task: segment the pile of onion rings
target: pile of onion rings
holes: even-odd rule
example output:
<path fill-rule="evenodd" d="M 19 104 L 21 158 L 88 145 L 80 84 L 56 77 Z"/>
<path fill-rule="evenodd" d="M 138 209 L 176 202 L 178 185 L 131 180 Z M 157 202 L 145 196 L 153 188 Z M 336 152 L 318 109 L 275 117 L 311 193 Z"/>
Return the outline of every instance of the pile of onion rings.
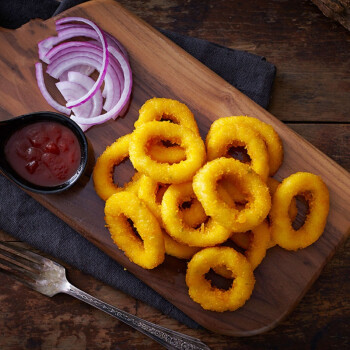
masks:
<path fill-rule="evenodd" d="M 113 240 L 131 261 L 145 268 L 154 268 L 164 261 L 164 253 L 182 259 L 189 259 L 186 277 L 190 297 L 205 309 L 218 312 L 235 310 L 245 304 L 252 294 L 255 282 L 254 271 L 266 256 L 268 249 L 276 245 L 292 251 L 304 248 L 315 242 L 323 232 L 326 223 L 329 207 L 328 189 L 319 176 L 308 173 L 296 173 L 280 182 L 270 176 L 276 173 L 283 161 L 283 147 L 279 136 L 271 126 L 255 118 L 242 116 L 217 119 L 211 126 L 206 139 L 206 150 L 194 118 L 188 107 L 178 101 L 162 98 L 152 98 L 142 106 L 133 132 L 120 138 L 107 148 L 96 162 L 93 177 L 96 192 L 105 202 L 105 219 Z M 128 156 L 137 172 L 130 181 L 122 187 L 113 184 L 113 168 L 122 161 Z M 296 195 L 304 197 L 310 206 L 305 222 L 299 230 L 293 229 L 293 222 L 298 213 Z M 228 290 L 215 287 L 207 280 L 206 275 L 210 270 L 234 282 Z M 232 158 L 230 151 L 231 147 L 243 147 L 247 152 L 250 162 Z M 130 247 L 135 246 L 135 252 Z"/>
<path fill-rule="evenodd" d="M 125 48 L 114 37 L 100 29 L 95 23 L 87 19 L 79 17 L 66 17 L 56 21 L 57 36 L 49 37 L 38 43 L 40 61 L 35 66 L 38 86 L 47 103 L 60 112 L 68 115 L 85 131 L 91 126 L 103 123 L 111 118 L 116 119 L 119 115 L 123 115 L 128 106 L 132 87 L 132 74 Z M 60 104 L 52 97 L 46 87 L 44 79 L 43 63 L 47 65 L 46 73 L 53 78 L 59 80 L 55 85 L 66 101 L 66 106 Z M 94 71 L 98 71 L 98 78 L 94 81 L 90 76 Z M 89 41 L 81 41 L 81 36 Z"/>

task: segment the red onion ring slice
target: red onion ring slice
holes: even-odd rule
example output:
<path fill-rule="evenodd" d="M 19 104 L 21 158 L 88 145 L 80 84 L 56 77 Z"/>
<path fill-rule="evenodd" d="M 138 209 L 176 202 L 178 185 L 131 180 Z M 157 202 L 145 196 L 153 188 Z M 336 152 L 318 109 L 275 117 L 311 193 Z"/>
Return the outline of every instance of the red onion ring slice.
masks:
<path fill-rule="evenodd" d="M 74 53 L 70 53 L 69 59 L 53 61 L 48 67 L 47 72 L 49 75 L 57 79 L 58 78 L 70 70 L 79 63 L 82 64 L 91 66 L 98 70 L 100 69 L 99 56 L 92 53 L 91 52 L 87 53 L 76 52 Z M 107 106 L 111 106 L 115 105 L 113 103 L 120 95 L 120 84 L 118 76 L 112 66 L 109 66 L 104 80 L 105 84 L 104 93 L 105 99 L 105 103 L 104 108 L 107 109 Z"/>
<path fill-rule="evenodd" d="M 108 50 L 108 45 L 106 39 L 104 35 L 97 25 L 91 21 L 87 19 L 78 17 L 66 17 L 68 18 L 63 18 L 56 21 L 56 24 L 60 24 L 70 22 L 81 22 L 86 24 L 90 26 L 95 30 L 98 35 L 102 45 L 103 54 L 103 58 L 102 62 L 99 76 L 94 84 L 93 88 L 89 90 L 89 92 L 83 96 L 76 100 L 68 102 L 66 105 L 68 108 L 78 106 L 90 99 L 98 90 L 102 84 L 106 74 L 109 59 Z"/>
<path fill-rule="evenodd" d="M 100 29 L 96 24 L 87 19 L 76 17 L 68 17 L 56 21 L 57 37 L 49 37 L 39 43 L 39 57 L 48 64 L 47 73 L 61 81 L 56 84 L 67 102 L 66 107 L 61 105 L 50 96 L 45 85 L 43 75 L 43 67 L 41 63 L 36 64 L 36 73 L 39 87 L 44 97 L 51 106 L 63 113 L 69 115 L 72 109 L 74 114 L 70 118 L 77 122 L 85 132 L 92 125 L 103 123 L 111 118 L 115 119 L 126 111 L 129 105 L 132 86 L 132 75 L 126 50 L 114 37 Z M 80 36 L 95 39 L 92 41 L 65 41 Z M 96 69 L 99 74 L 96 82 L 88 76 Z M 104 82 L 104 88 L 101 94 L 101 86 Z M 101 114 L 103 107 L 107 113 Z M 103 106 L 103 97 L 106 98 Z"/>
<path fill-rule="evenodd" d="M 70 63 L 67 61 L 73 59 L 73 57 L 83 55 L 94 59 L 99 62 L 102 58 L 102 48 L 100 44 L 96 42 L 86 42 L 72 41 L 63 43 L 62 43 L 53 48 L 46 54 L 46 58 L 51 62 L 48 66 L 47 73 L 56 78 L 60 78 L 63 73 L 62 70 L 57 72 L 58 66 L 64 66 L 63 60 L 68 64 Z M 109 60 L 109 65 L 107 69 L 107 74 L 109 73 L 113 77 L 112 82 L 114 84 L 110 84 L 109 81 L 105 80 L 105 85 L 102 94 L 106 99 L 104 106 L 104 109 L 107 111 L 112 108 L 115 103 L 119 100 L 123 83 L 123 74 L 119 64 L 111 54 Z M 63 79 L 65 79 L 66 75 L 63 75 Z"/>
<path fill-rule="evenodd" d="M 131 92 L 132 88 L 132 75 L 129 63 L 121 53 L 113 47 L 109 47 L 109 51 L 115 58 L 119 63 L 123 72 L 124 78 L 124 87 L 120 98 L 118 102 L 114 105 L 112 109 L 105 113 L 95 117 L 89 118 L 89 125 L 100 124 L 118 115 L 124 108 L 127 104 L 130 97 Z M 85 119 L 73 116 L 72 118 L 75 122 L 79 123 L 83 123 L 87 124 Z"/>
<path fill-rule="evenodd" d="M 44 80 L 42 63 L 39 62 L 35 64 L 36 74 L 37 81 L 39 89 L 48 104 L 60 112 L 65 114 L 69 116 L 71 114 L 71 110 L 68 108 L 59 104 L 57 101 L 55 101 L 49 93 L 46 87 Z"/>
<path fill-rule="evenodd" d="M 82 25 L 71 23 L 57 24 L 57 21 L 56 23 L 56 31 L 58 32 L 58 36 L 63 36 L 61 35 L 67 36 L 69 32 L 68 29 L 72 29 L 73 28 L 76 30 L 89 29 L 89 27 Z M 105 34 L 107 40 L 108 46 L 113 46 L 124 55 L 127 60 L 129 60 L 127 51 L 119 41 L 109 33 L 105 31 L 102 32 Z M 74 36 L 81 36 L 81 34 L 76 35 L 75 33 Z M 97 39 L 97 36 L 94 36 L 95 39 Z"/>
<path fill-rule="evenodd" d="M 85 95 L 88 90 L 83 86 L 77 83 L 72 82 L 68 81 L 61 82 L 57 82 L 56 85 L 57 88 L 65 99 L 66 101 L 70 101 L 70 100 L 79 98 L 79 97 Z M 83 104 L 77 107 L 73 107 L 72 110 L 74 114 L 84 118 L 91 115 L 93 107 L 93 99 L 90 100 Z"/>
<path fill-rule="evenodd" d="M 78 65 L 73 67 L 72 67 L 70 71 L 78 72 L 87 76 L 91 75 L 95 70 L 95 68 L 87 65 Z M 59 80 L 61 81 L 65 81 L 68 80 L 68 72 L 66 71 L 59 76 Z"/>
<path fill-rule="evenodd" d="M 86 88 L 87 89 L 91 89 L 94 83 L 93 79 L 85 75 L 78 72 L 74 72 L 72 71 L 68 73 L 68 81 L 74 83 L 78 84 Z M 92 109 L 90 113 L 86 118 L 88 118 L 96 116 L 100 114 L 101 114 L 102 110 L 103 99 L 101 91 L 98 91 L 93 97 L 90 101 L 92 101 L 93 108 Z M 80 116 L 80 114 L 74 113 L 76 116 Z"/>

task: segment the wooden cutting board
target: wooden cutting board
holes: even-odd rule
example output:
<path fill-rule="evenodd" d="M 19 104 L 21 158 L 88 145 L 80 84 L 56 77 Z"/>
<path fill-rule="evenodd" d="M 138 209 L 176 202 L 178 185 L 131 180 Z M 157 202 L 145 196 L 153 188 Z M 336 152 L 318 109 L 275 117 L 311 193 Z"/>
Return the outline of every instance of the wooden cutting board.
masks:
<path fill-rule="evenodd" d="M 125 117 L 91 128 L 86 134 L 92 149 L 91 156 L 96 158 L 110 144 L 117 138 L 132 131 L 140 107 L 148 99 L 154 96 L 172 98 L 183 102 L 193 111 L 204 138 L 211 124 L 216 118 L 234 115 L 247 115 L 256 117 L 272 125 L 282 138 L 285 152 L 284 163 L 275 177 L 280 180 L 297 171 L 308 171 L 322 176 L 330 191 L 330 214 L 324 234 L 314 245 L 297 252 L 289 252 L 276 247 L 269 250 L 267 256 L 255 272 L 257 282 L 252 296 L 245 306 L 234 312 L 219 313 L 206 311 L 189 298 L 184 278 L 186 262 L 167 256 L 165 263 L 150 272 L 130 262 L 113 243 L 107 230 L 104 226 L 104 202 L 95 194 L 91 178 L 93 159 L 87 172 L 78 184 L 65 193 L 54 195 L 31 195 L 37 200 L 164 297 L 204 327 L 215 332 L 229 335 L 242 336 L 254 335 L 271 329 L 292 310 L 319 275 L 323 267 L 333 254 L 338 245 L 348 236 L 350 225 L 350 176 L 346 171 L 271 115 L 158 32 L 111 0 L 89 2 L 69 10 L 59 16 L 81 16 L 93 20 L 103 29 L 115 36 L 128 50 L 133 71 L 134 83 L 130 107 Z M 37 87 L 33 65 L 38 59 L 37 42 L 51 35 L 55 35 L 54 18 L 44 22 L 39 20 L 33 21 L 14 31 L 0 30 L 0 120 L 35 111 L 52 109 L 43 98 Z M 131 168 L 124 166 L 120 174 L 132 174 Z M 60 99 L 58 92 L 53 97 Z"/>

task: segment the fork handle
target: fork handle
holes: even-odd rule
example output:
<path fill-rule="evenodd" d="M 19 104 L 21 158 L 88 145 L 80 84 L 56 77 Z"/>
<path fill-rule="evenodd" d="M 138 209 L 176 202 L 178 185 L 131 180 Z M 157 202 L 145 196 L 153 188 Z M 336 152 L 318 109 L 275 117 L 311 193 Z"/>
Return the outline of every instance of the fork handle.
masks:
<path fill-rule="evenodd" d="M 114 317 L 153 339 L 164 346 L 168 349 L 191 350 L 210 350 L 210 348 L 200 341 L 200 340 L 160 326 L 147 321 L 104 302 L 90 295 L 70 284 L 64 292 L 101 310 Z"/>

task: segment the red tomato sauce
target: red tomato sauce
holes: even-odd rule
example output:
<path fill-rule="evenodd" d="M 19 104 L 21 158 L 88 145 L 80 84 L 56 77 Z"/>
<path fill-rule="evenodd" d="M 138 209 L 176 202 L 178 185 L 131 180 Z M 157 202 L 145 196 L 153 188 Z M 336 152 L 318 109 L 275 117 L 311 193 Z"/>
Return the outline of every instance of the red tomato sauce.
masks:
<path fill-rule="evenodd" d="M 81 151 L 79 142 L 77 138 L 71 130 L 63 125 L 56 122 L 48 122 L 44 121 L 34 123 L 26 126 L 14 132 L 10 137 L 5 146 L 5 157 L 10 165 L 21 177 L 35 185 L 46 186 L 56 186 L 65 182 L 75 174 L 80 164 L 81 156 Z"/>

